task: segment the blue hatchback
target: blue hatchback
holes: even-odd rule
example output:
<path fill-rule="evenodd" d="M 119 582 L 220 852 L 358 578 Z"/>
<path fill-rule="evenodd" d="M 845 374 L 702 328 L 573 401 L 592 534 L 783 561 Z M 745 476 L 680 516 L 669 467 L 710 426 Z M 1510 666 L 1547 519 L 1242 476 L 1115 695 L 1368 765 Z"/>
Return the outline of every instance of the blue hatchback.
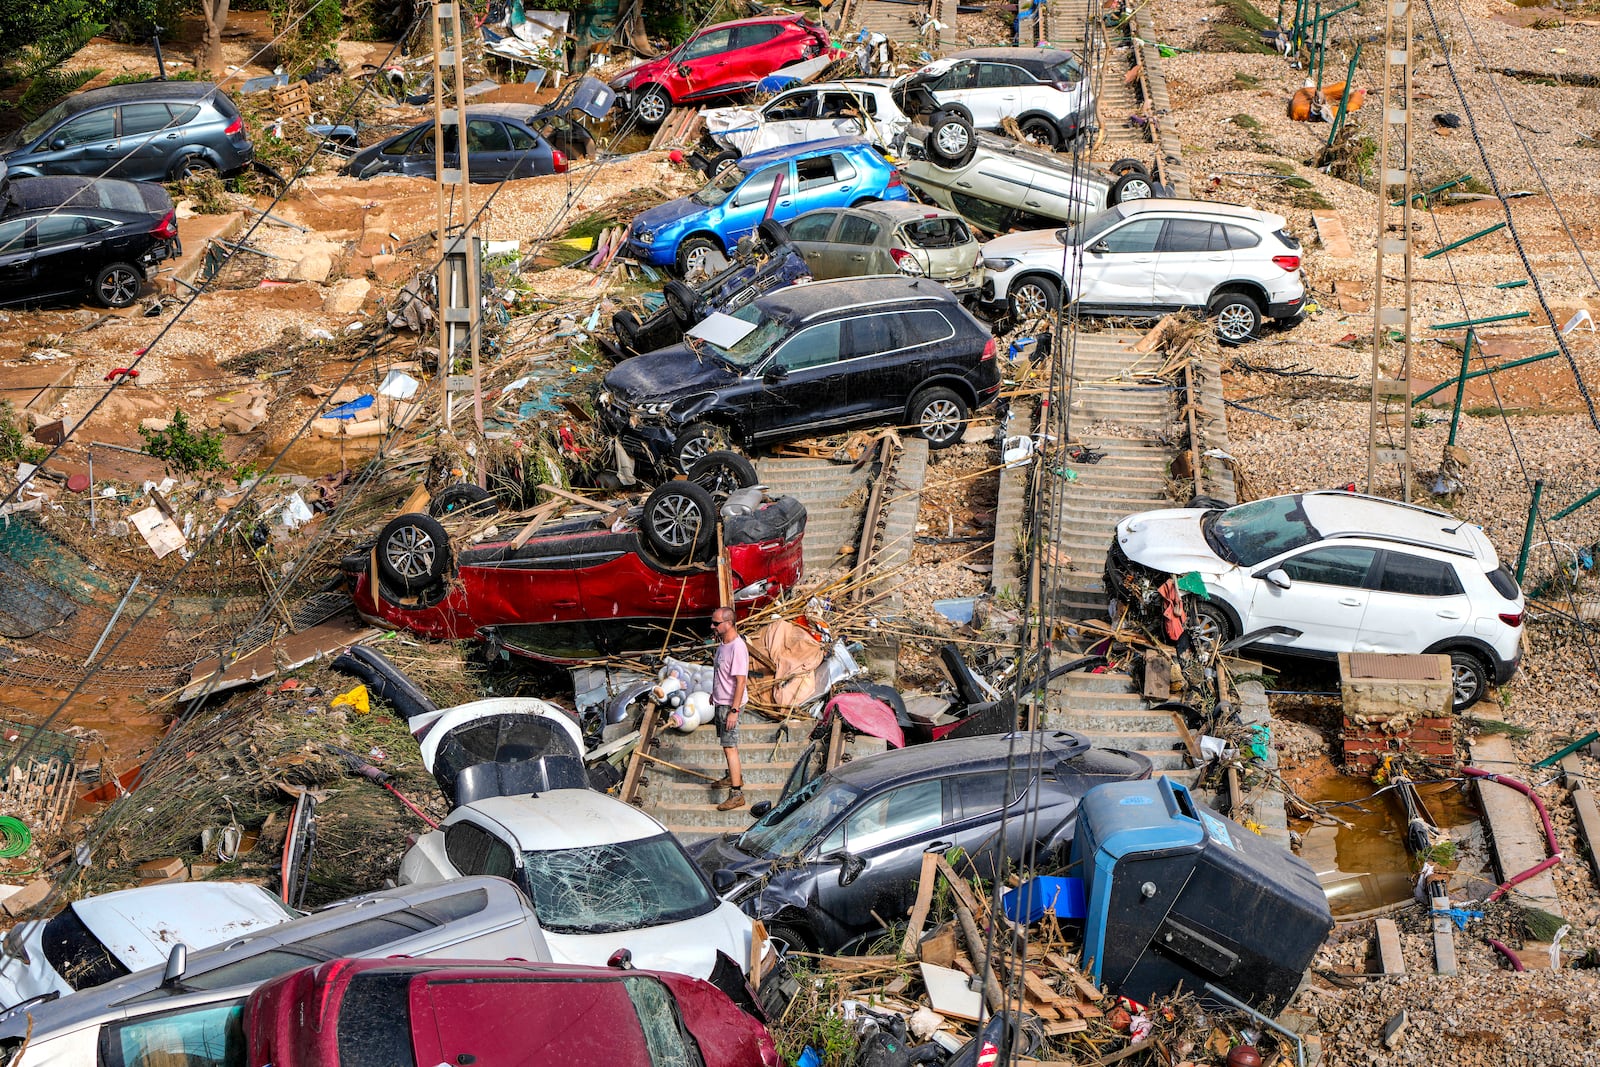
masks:
<path fill-rule="evenodd" d="M 694 194 L 647 209 L 636 217 L 626 250 L 633 258 L 658 266 L 673 266 L 685 273 L 704 267 L 711 252 L 727 255 L 740 238 L 754 231 L 765 216 L 776 182 L 780 182 L 771 217 L 782 224 L 806 211 L 829 207 L 847 207 L 871 201 L 905 201 L 910 198 L 897 169 L 864 137 L 837 137 L 745 155 Z"/>

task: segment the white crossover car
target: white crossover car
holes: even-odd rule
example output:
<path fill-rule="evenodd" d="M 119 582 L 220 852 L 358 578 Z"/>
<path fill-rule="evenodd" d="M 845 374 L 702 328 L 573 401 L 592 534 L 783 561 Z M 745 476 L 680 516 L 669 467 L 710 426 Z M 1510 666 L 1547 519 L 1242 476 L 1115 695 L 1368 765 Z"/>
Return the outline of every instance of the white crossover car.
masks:
<path fill-rule="evenodd" d="M 695 161 L 713 177 L 740 156 L 773 148 L 842 136 L 865 136 L 882 145 L 892 145 L 902 136 L 910 121 L 897 107 L 886 79 L 861 79 L 803 85 L 783 92 L 762 105 L 705 109 L 702 113 L 705 122 L 704 143 Z"/>

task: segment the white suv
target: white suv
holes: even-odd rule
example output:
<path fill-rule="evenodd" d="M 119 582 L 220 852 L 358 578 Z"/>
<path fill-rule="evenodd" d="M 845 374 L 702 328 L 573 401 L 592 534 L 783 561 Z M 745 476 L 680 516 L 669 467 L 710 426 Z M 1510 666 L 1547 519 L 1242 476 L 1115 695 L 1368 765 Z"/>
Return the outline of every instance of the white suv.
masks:
<path fill-rule="evenodd" d="M 1183 309 L 1203 310 L 1216 318 L 1218 337 L 1226 344 L 1240 344 L 1257 336 L 1264 318 L 1285 322 L 1299 317 L 1306 300 L 1299 241 L 1287 231 L 1284 217 L 1243 207 L 1200 201 L 1162 199 L 1124 202 L 1077 227 L 1010 234 L 984 245 L 986 279 L 982 302 L 1024 320 L 1046 313 L 1061 297 L 1076 298 L 1083 313 L 1152 317 Z M 1081 275 L 1078 293 L 1064 292 L 1063 269 L 1070 275 L 1081 253 Z"/>
<path fill-rule="evenodd" d="M 1480 528 L 1443 512 L 1338 490 L 1266 498 L 1230 508 L 1167 509 L 1133 515 L 1119 522 L 1106 564 L 1107 596 L 1145 604 L 1168 575 L 1199 574 L 1207 595 L 1193 604 L 1195 641 L 1204 651 L 1240 637 L 1259 649 L 1327 658 L 1339 652 L 1442 653 L 1450 655 L 1456 710 L 1472 705 L 1490 686 L 1509 682 L 1520 662 L 1524 598 L 1515 581 Z"/>
<path fill-rule="evenodd" d="M 962 114 L 974 128 L 1001 131 L 1005 118 L 1015 119 L 1024 138 L 1046 147 L 1059 148 L 1095 127 L 1095 101 L 1090 80 L 1072 53 L 1056 49 L 1003 47 L 966 50 L 935 61 L 895 81 L 892 90 L 902 112 L 913 117 L 943 109 Z"/>
<path fill-rule="evenodd" d="M 740 156 L 767 149 L 842 136 L 865 136 L 884 146 L 892 145 L 902 136 L 910 122 L 893 100 L 887 79 L 856 79 L 807 85 L 787 90 L 759 107 L 742 106 L 704 109 L 704 143 L 692 161 L 713 178 Z"/>

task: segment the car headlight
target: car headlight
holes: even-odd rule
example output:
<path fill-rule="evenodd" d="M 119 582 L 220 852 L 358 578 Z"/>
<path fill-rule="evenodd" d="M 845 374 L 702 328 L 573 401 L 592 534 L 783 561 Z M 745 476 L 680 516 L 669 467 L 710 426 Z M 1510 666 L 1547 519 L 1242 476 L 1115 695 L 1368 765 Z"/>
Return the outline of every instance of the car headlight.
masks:
<path fill-rule="evenodd" d="M 737 602 L 753 601 L 765 595 L 770 587 L 769 579 L 760 579 L 758 581 L 742 587 L 734 592 L 733 599 Z"/>
<path fill-rule="evenodd" d="M 656 234 L 654 230 L 642 229 L 634 232 L 634 236 L 640 243 L 648 245 L 654 243 Z"/>
<path fill-rule="evenodd" d="M 987 270 L 1001 272 L 1007 271 L 1017 266 L 1021 260 L 1006 258 L 984 258 L 981 265 Z"/>

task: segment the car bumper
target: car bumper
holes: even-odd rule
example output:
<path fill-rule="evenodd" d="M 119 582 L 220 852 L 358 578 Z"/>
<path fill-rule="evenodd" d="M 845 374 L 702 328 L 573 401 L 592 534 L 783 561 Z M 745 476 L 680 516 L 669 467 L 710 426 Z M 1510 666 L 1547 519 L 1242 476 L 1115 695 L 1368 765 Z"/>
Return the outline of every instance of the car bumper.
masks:
<path fill-rule="evenodd" d="M 676 252 L 661 241 L 648 245 L 631 238 L 624 243 L 624 253 L 635 260 L 655 266 L 669 267 L 674 265 Z"/>
<path fill-rule="evenodd" d="M 604 433 L 620 442 L 625 451 L 632 457 L 654 467 L 669 466 L 677 433 L 673 428 L 664 424 L 646 421 L 611 404 L 602 404 L 597 407 L 600 426 Z"/>
<path fill-rule="evenodd" d="M 1519 641 L 1518 651 L 1510 660 L 1504 660 L 1496 655 L 1492 664 L 1493 674 L 1493 683 L 1497 686 L 1506 685 L 1518 671 L 1522 654 Z"/>
<path fill-rule="evenodd" d="M 1287 300 L 1268 303 L 1265 313 L 1268 318 L 1281 322 L 1289 322 L 1299 318 L 1304 313 L 1305 299 L 1303 292 L 1300 296 Z"/>

